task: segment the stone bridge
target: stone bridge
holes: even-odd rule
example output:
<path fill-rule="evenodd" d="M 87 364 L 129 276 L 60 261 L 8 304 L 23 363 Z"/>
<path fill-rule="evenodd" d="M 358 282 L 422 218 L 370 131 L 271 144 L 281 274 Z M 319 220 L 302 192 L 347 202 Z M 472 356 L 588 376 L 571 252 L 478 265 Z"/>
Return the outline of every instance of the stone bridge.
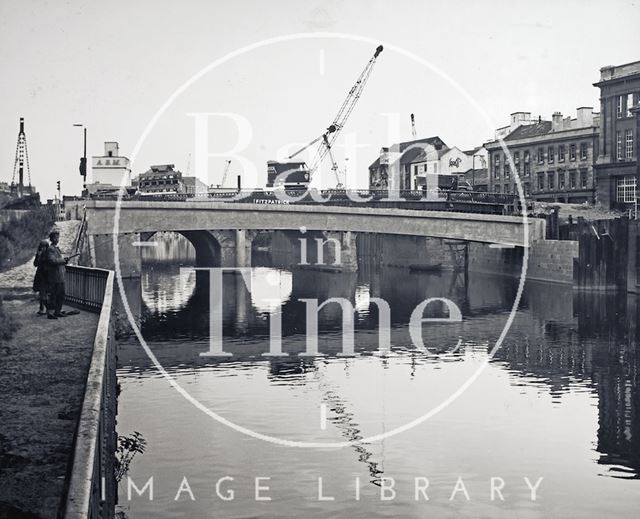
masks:
<path fill-rule="evenodd" d="M 331 240 L 340 245 L 342 266 L 347 269 L 356 267 L 356 235 L 363 233 L 382 234 L 434 242 L 441 244 L 445 241 L 468 242 L 507 248 L 526 247 L 544 238 L 544 221 L 530 218 L 525 226 L 521 217 L 501 215 L 389 208 L 343 206 L 237 203 L 202 201 L 123 201 L 120 206 L 118 221 L 116 223 L 116 201 L 86 201 L 86 224 L 83 228 L 83 249 L 92 265 L 107 268 L 114 268 L 113 232 L 117 232 L 119 262 L 123 276 L 132 278 L 141 274 L 141 248 L 158 231 L 171 231 L 181 233 L 195 246 L 197 266 L 251 266 L 251 242 L 260 231 L 283 231 L 294 246 L 299 246 L 299 240 L 304 237 L 315 247 L 315 240 Z M 333 259 L 331 247 L 327 247 L 327 265 Z"/>

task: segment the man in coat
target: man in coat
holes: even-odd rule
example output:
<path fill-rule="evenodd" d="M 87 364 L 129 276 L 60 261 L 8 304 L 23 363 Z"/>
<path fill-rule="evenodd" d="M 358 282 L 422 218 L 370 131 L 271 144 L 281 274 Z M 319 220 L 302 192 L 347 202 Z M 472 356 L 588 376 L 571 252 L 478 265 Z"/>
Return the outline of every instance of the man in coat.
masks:
<path fill-rule="evenodd" d="M 63 255 L 58 245 L 60 235 L 58 230 L 54 228 L 49 235 L 51 243 L 46 252 L 47 275 L 49 300 L 49 304 L 47 310 L 47 317 L 50 319 L 56 319 L 63 316 L 62 307 L 65 297 L 65 279 L 66 265 L 69 259 Z"/>

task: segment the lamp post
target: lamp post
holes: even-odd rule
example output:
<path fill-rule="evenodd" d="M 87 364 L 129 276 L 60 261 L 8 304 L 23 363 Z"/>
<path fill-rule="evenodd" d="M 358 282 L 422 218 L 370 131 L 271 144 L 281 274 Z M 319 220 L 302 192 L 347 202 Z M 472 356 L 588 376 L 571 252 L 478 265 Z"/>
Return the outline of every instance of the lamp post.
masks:
<path fill-rule="evenodd" d="M 347 183 L 348 169 L 348 165 L 349 157 L 345 157 L 345 164 L 344 175 L 344 179 L 345 191 L 347 188 Z"/>
<path fill-rule="evenodd" d="M 84 125 L 79 123 L 76 123 L 72 125 L 75 127 L 82 127 L 84 131 L 83 130 L 84 137 L 83 144 L 84 142 L 83 151 L 83 156 L 80 160 L 79 171 L 81 176 L 83 176 L 83 188 L 86 188 L 86 176 L 87 172 L 86 170 L 87 154 L 86 156 L 87 150 L 87 129 Z"/>
<path fill-rule="evenodd" d="M 474 192 L 475 190 L 475 161 L 476 155 L 475 152 L 472 156 L 472 186 Z"/>

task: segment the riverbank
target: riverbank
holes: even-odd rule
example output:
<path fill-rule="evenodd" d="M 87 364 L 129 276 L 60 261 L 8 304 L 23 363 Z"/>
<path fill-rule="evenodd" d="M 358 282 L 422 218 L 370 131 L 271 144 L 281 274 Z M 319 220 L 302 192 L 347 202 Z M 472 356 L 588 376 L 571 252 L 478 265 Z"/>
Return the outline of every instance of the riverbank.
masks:
<path fill-rule="evenodd" d="M 3 469 L 0 473 L 0 517 L 26 517 L 55 518 L 62 502 L 65 479 L 71 458 L 77 421 L 81 407 L 98 319 L 97 315 L 87 312 L 54 321 L 36 315 L 37 304 L 29 297 L 22 297 L 4 302 L 4 310 L 21 325 L 11 339 L 1 343 L 0 400 L 4 403 L 0 407 L 0 465 Z"/>
<path fill-rule="evenodd" d="M 0 293 L 3 297 L 3 311 L 6 321 L 14 323 L 17 327 L 10 338 L 0 339 L 0 443 L 0 517 L 43 518 L 55 518 L 62 503 L 67 472 L 71 458 L 77 421 L 80 412 L 98 319 L 97 315 L 87 312 L 53 321 L 37 315 L 37 303 L 31 288 L 34 269 L 30 258 L 25 263 L 10 270 L 0 273 Z M 64 252 L 71 250 L 78 222 L 60 222 L 62 248 Z"/>

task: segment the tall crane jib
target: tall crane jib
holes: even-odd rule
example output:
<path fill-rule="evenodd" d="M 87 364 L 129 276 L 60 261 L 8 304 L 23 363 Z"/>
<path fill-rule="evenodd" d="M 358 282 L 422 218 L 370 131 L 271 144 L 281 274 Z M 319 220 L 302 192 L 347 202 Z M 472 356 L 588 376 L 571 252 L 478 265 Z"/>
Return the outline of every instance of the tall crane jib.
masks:
<path fill-rule="evenodd" d="M 19 123 L 19 129 L 16 150 L 13 173 L 12 180 L 12 189 L 20 197 L 32 193 L 30 169 L 25 130 L 24 120 L 21 116 Z M 27 170 L 28 180 L 28 186 L 25 185 L 24 176 L 25 165 Z M 18 181 L 16 185 L 16 173 L 18 177 Z"/>
<path fill-rule="evenodd" d="M 223 175 L 220 184 L 217 185 L 218 188 L 224 187 L 228 174 L 230 166 L 232 161 L 231 160 L 227 160 L 225 164 Z"/>
<path fill-rule="evenodd" d="M 324 133 L 287 158 L 292 159 L 312 146 L 319 144 L 309 169 L 309 181 L 311 181 L 315 172 L 319 167 L 325 157 L 329 155 L 331 165 L 331 169 L 334 173 L 338 189 L 343 187 L 339 172 L 338 166 L 332 152 L 333 145 L 347 121 L 363 91 L 378 57 L 383 50 L 382 44 L 376 48 L 373 56 L 369 61 L 349 91 L 332 122 L 327 128 Z"/>

